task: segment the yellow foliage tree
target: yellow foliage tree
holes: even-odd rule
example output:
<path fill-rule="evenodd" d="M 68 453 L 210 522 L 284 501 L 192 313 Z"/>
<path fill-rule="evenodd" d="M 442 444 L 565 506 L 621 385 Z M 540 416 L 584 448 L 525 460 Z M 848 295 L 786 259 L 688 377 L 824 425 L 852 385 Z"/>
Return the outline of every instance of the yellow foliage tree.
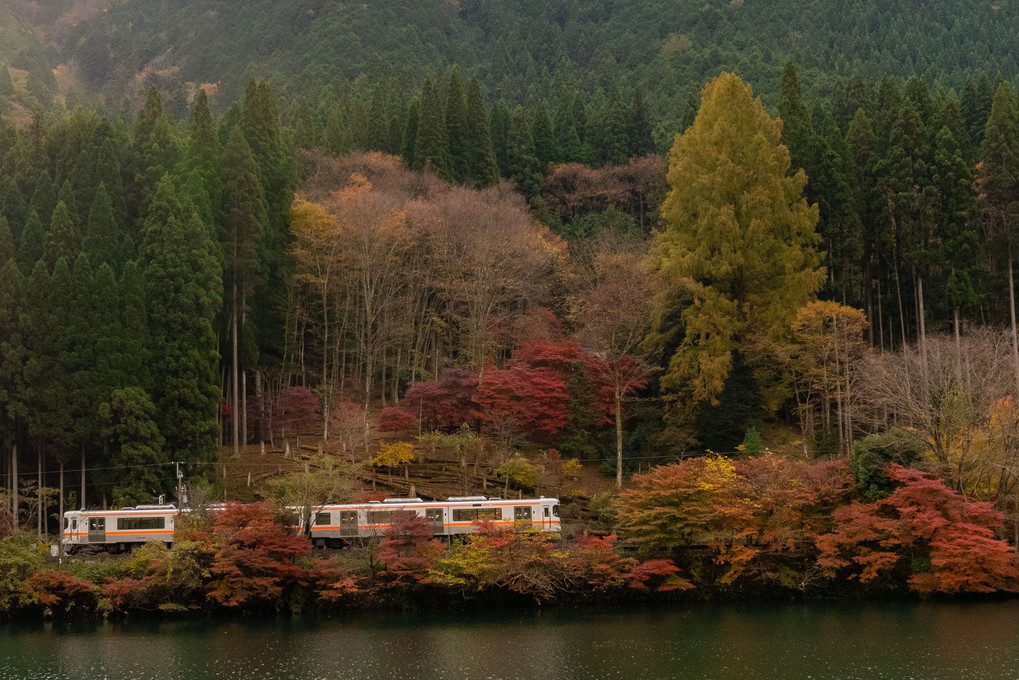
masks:
<path fill-rule="evenodd" d="M 670 153 L 667 181 L 671 189 L 661 211 L 665 226 L 656 236 L 653 253 L 659 286 L 655 307 L 656 327 L 648 343 L 664 349 L 675 347 L 660 383 L 667 396 L 688 407 L 717 403 L 737 360 L 750 369 L 766 409 L 774 410 L 788 394 L 788 384 L 782 379 L 795 311 L 813 298 L 823 279 L 815 229 L 819 211 L 802 197 L 807 178 L 802 170 L 789 176 L 790 154 L 781 141 L 782 121 L 771 118 L 751 89 L 735 75 L 725 72 L 703 88 L 701 106 L 692 126 L 678 136 Z"/>
<path fill-rule="evenodd" d="M 373 460 L 372 464 L 377 467 L 385 467 L 390 469 L 412 462 L 415 458 L 414 444 L 407 442 L 397 442 L 390 444 L 383 444 Z M 405 467 L 405 476 L 407 473 L 407 468 Z"/>

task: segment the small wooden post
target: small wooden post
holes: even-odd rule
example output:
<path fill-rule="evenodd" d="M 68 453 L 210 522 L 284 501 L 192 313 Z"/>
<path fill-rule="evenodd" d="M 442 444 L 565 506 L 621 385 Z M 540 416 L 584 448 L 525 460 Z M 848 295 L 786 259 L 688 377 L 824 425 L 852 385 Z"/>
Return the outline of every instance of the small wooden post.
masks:
<path fill-rule="evenodd" d="M 247 475 L 247 486 L 250 487 L 252 482 L 252 473 L 249 471 Z"/>

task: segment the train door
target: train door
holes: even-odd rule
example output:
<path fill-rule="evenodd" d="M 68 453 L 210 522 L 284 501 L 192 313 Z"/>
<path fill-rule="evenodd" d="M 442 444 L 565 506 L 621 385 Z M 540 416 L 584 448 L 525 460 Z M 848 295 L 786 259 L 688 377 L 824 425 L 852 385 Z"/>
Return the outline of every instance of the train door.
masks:
<path fill-rule="evenodd" d="M 106 518 L 102 517 L 94 517 L 88 519 L 88 535 L 89 543 L 106 543 Z"/>
<path fill-rule="evenodd" d="M 514 506 L 514 522 L 515 528 L 519 531 L 526 531 L 531 529 L 532 515 L 532 508 L 529 506 Z"/>
<path fill-rule="evenodd" d="M 442 508 L 430 508 L 426 510 L 426 519 L 431 530 L 434 535 L 443 535 L 445 532 L 443 512 L 444 512 Z"/>
<path fill-rule="evenodd" d="M 340 537 L 354 537 L 358 536 L 358 515 L 357 511 L 340 511 Z"/>
<path fill-rule="evenodd" d="M 551 510 L 548 505 L 544 505 L 541 507 L 542 515 L 542 530 L 551 530 L 552 526 Z"/>

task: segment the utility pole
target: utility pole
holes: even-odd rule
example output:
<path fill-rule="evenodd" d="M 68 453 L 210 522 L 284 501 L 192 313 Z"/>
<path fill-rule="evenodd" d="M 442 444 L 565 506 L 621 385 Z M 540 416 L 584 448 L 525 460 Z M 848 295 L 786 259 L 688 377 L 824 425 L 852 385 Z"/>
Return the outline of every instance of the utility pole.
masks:
<path fill-rule="evenodd" d="M 188 507 L 188 499 L 187 486 L 184 480 L 184 473 L 181 468 L 181 465 L 186 465 L 186 462 L 182 461 L 172 461 L 170 462 L 176 466 L 176 477 L 177 481 L 176 496 L 180 507 Z"/>

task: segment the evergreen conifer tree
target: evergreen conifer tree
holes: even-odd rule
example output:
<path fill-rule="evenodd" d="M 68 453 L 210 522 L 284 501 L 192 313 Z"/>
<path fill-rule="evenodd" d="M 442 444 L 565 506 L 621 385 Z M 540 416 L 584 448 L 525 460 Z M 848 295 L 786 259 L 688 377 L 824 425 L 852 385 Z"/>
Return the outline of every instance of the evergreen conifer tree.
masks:
<path fill-rule="evenodd" d="M 789 344 L 790 323 L 797 310 L 811 299 L 823 281 L 817 250 L 817 208 L 808 205 L 801 195 L 807 179 L 802 171 L 789 176 L 789 153 L 781 142 L 782 122 L 771 119 L 749 88 L 736 76 L 725 72 L 704 88 L 701 107 L 693 125 L 677 139 L 671 153 L 667 180 L 671 189 L 661 211 L 666 227 L 657 235 L 654 250 L 661 287 L 654 313 L 659 322 L 649 341 L 663 348 L 673 348 L 660 384 L 674 402 L 673 417 L 690 423 L 704 405 L 731 402 L 736 378 L 741 382 L 739 393 L 773 411 L 789 395 L 781 378 L 783 348 Z M 727 446 L 734 447 L 748 423 L 734 423 Z"/>
<path fill-rule="evenodd" d="M 326 128 L 326 147 L 329 153 L 335 156 L 349 153 L 352 148 L 352 141 L 349 127 L 342 103 L 338 102 L 332 108 L 328 117 Z"/>
<path fill-rule="evenodd" d="M 57 202 L 57 191 L 54 185 L 51 177 L 49 171 L 44 169 L 39 175 L 29 205 L 29 210 L 34 210 L 40 219 L 45 223 L 50 221 Z"/>
<path fill-rule="evenodd" d="M 509 177 L 509 137 L 510 115 L 509 110 L 504 100 L 500 99 L 493 107 L 491 113 L 491 129 L 492 143 L 500 175 L 505 177 Z"/>
<path fill-rule="evenodd" d="M 257 175 L 257 167 L 241 132 L 236 129 L 231 133 L 225 156 L 227 175 L 224 194 L 226 210 L 224 225 L 224 251 L 226 256 L 225 281 L 229 295 L 230 332 L 232 351 L 233 413 L 240 414 L 239 394 L 238 359 L 240 326 L 244 320 L 248 299 L 253 296 L 260 275 L 259 245 L 266 221 L 263 193 Z M 234 455 L 239 455 L 239 417 L 233 419 L 233 437 Z"/>
<path fill-rule="evenodd" d="M 421 170 L 428 167 L 439 176 L 445 179 L 450 179 L 448 152 L 448 142 L 446 138 L 444 116 L 437 92 L 430 79 L 426 77 L 421 95 L 421 108 L 414 157 L 414 170 Z"/>
<path fill-rule="evenodd" d="M 57 259 L 63 257 L 73 262 L 81 250 L 81 241 L 79 233 L 72 220 L 65 203 L 60 201 L 53 212 L 50 228 L 45 235 L 44 256 L 50 266 L 54 265 Z"/>
<path fill-rule="evenodd" d="M 402 139 L 400 154 L 405 163 L 408 167 L 414 167 L 415 149 L 419 123 L 420 107 L 419 99 L 416 97 L 410 101 L 406 118 L 406 123 Z"/>
<path fill-rule="evenodd" d="M 0 262 L 6 263 L 10 259 L 14 257 L 16 249 L 13 237 L 10 231 L 7 218 L 0 213 Z"/>
<path fill-rule="evenodd" d="M 112 203 L 106 191 L 104 184 L 100 184 L 95 193 L 95 197 L 89 215 L 82 244 L 82 250 L 89 258 L 90 262 L 94 262 L 100 265 L 104 263 L 119 267 L 118 256 L 119 234 L 113 213 Z"/>
<path fill-rule="evenodd" d="M 221 302 L 222 281 L 221 272 L 207 228 L 193 211 L 186 211 L 179 202 L 169 177 L 159 182 L 144 224 L 141 254 L 144 291 L 147 308 L 151 343 L 152 395 L 157 408 L 157 423 L 171 455 L 184 455 L 195 461 L 214 459 L 218 435 L 217 415 L 220 392 L 216 372 L 218 357 L 213 323 Z"/>
<path fill-rule="evenodd" d="M 653 125 L 641 89 L 637 88 L 634 93 L 628 132 L 630 146 L 629 151 L 629 157 L 642 157 L 656 152 L 653 136 Z"/>
<path fill-rule="evenodd" d="M 44 246 L 46 239 L 42 224 L 36 212 L 34 210 L 29 213 L 24 229 L 21 234 L 16 255 L 16 259 L 23 272 L 31 272 L 36 263 L 42 259 Z"/>
<path fill-rule="evenodd" d="M 470 142 L 467 115 L 467 108 L 462 81 L 455 65 L 451 70 L 447 94 L 445 114 L 445 135 L 448 144 L 449 174 L 453 182 L 464 183 L 468 178 L 470 166 Z"/>
<path fill-rule="evenodd" d="M 474 186 L 481 188 L 497 184 L 499 177 L 498 165 L 496 161 L 488 115 L 481 93 L 480 86 L 475 76 L 469 83 L 467 90 L 467 112 L 469 165 L 468 178 Z"/>

